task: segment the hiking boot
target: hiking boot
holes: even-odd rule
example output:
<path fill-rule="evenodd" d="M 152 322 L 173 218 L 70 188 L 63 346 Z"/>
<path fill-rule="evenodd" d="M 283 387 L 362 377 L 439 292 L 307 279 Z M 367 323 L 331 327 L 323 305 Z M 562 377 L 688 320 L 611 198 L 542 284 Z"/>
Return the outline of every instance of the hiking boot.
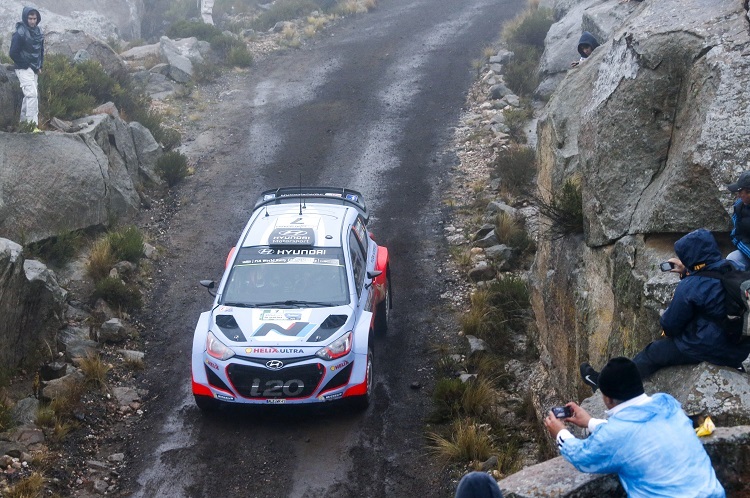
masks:
<path fill-rule="evenodd" d="M 582 363 L 580 366 L 580 371 L 581 377 L 584 382 L 591 387 L 594 393 L 598 390 L 598 383 L 599 373 L 588 363 Z"/>

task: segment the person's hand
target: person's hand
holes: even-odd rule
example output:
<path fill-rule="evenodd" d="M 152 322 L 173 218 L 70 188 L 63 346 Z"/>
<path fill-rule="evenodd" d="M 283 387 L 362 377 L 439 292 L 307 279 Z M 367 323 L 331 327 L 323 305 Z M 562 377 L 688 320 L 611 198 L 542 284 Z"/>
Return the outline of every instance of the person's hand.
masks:
<path fill-rule="evenodd" d="M 571 423 L 579 427 L 583 428 L 587 428 L 590 421 L 592 417 L 582 408 L 574 402 L 569 402 L 566 406 L 570 408 L 573 413 L 574 414 L 570 417 L 562 420 Z"/>
<path fill-rule="evenodd" d="M 545 426 L 554 439 L 556 438 L 558 433 L 565 428 L 564 422 L 556 417 L 555 416 L 552 411 L 549 411 L 547 416 L 543 422 Z"/>
<path fill-rule="evenodd" d="M 673 268 L 669 271 L 677 273 L 682 274 L 686 271 L 686 268 L 679 258 L 674 257 L 676 258 L 671 258 L 667 260 L 669 262 L 673 264 Z"/>

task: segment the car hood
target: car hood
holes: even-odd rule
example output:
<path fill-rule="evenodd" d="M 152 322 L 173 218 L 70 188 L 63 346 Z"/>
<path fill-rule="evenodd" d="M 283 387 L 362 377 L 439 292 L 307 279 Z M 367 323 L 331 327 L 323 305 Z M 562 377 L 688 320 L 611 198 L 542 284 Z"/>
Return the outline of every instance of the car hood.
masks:
<path fill-rule="evenodd" d="M 244 308 L 225 306 L 218 306 L 212 311 L 211 322 L 214 333 L 219 332 L 223 335 L 222 340 L 230 348 L 242 347 L 245 354 L 263 353 L 262 348 L 316 346 L 326 345 L 339 331 L 350 330 L 354 327 L 352 307 L 344 306 L 328 308 L 286 309 L 260 308 Z M 297 354 L 305 351 L 296 351 Z"/>

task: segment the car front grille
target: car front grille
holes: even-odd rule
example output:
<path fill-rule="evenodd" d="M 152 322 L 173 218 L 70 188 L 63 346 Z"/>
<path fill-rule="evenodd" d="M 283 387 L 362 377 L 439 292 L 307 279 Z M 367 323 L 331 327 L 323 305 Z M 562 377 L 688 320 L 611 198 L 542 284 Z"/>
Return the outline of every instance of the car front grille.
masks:
<path fill-rule="evenodd" d="M 315 391 L 325 375 L 326 371 L 324 366 L 318 363 L 287 367 L 277 370 L 270 370 L 265 368 L 239 364 L 231 364 L 227 369 L 228 377 L 239 394 L 247 398 L 275 398 L 280 399 L 308 397 Z"/>

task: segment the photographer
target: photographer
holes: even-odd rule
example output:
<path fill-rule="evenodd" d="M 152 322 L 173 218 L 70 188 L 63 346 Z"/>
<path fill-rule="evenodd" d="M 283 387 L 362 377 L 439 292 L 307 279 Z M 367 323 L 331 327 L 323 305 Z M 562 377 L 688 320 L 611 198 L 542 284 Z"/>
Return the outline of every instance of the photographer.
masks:
<path fill-rule="evenodd" d="M 725 329 L 725 293 L 721 280 L 701 275 L 702 271 L 723 271 L 729 263 L 722 258 L 718 245 L 711 232 L 705 229 L 698 229 L 680 238 L 674 246 L 678 259 L 670 259 L 674 266 L 671 271 L 679 273 L 682 278 L 675 290 L 672 301 L 659 320 L 665 337 L 652 342 L 633 358 L 642 377 L 646 378 L 661 368 L 678 365 L 697 364 L 704 361 L 721 366 L 727 366 L 743 370 L 742 363 L 750 353 L 750 341 L 733 342 Z M 598 372 L 586 362 L 579 367 L 582 379 L 596 392 Z"/>
<path fill-rule="evenodd" d="M 667 394 L 659 393 L 649 396 L 644 393 L 641 377 L 635 364 L 627 358 L 619 357 L 610 360 L 599 375 L 599 387 L 607 410 L 608 420 L 593 418 L 577 404 L 570 402 L 566 406 L 572 413 L 570 417 L 558 419 L 551 410 L 543 422 L 556 441 L 562 456 L 581 472 L 609 474 L 616 472 L 628 497 L 672 496 L 677 497 L 712 498 L 724 497 L 725 493 L 714 472 L 709 457 L 695 433 L 690 420 L 673 397 Z M 578 439 L 565 428 L 564 421 L 591 431 L 587 439 Z"/>

